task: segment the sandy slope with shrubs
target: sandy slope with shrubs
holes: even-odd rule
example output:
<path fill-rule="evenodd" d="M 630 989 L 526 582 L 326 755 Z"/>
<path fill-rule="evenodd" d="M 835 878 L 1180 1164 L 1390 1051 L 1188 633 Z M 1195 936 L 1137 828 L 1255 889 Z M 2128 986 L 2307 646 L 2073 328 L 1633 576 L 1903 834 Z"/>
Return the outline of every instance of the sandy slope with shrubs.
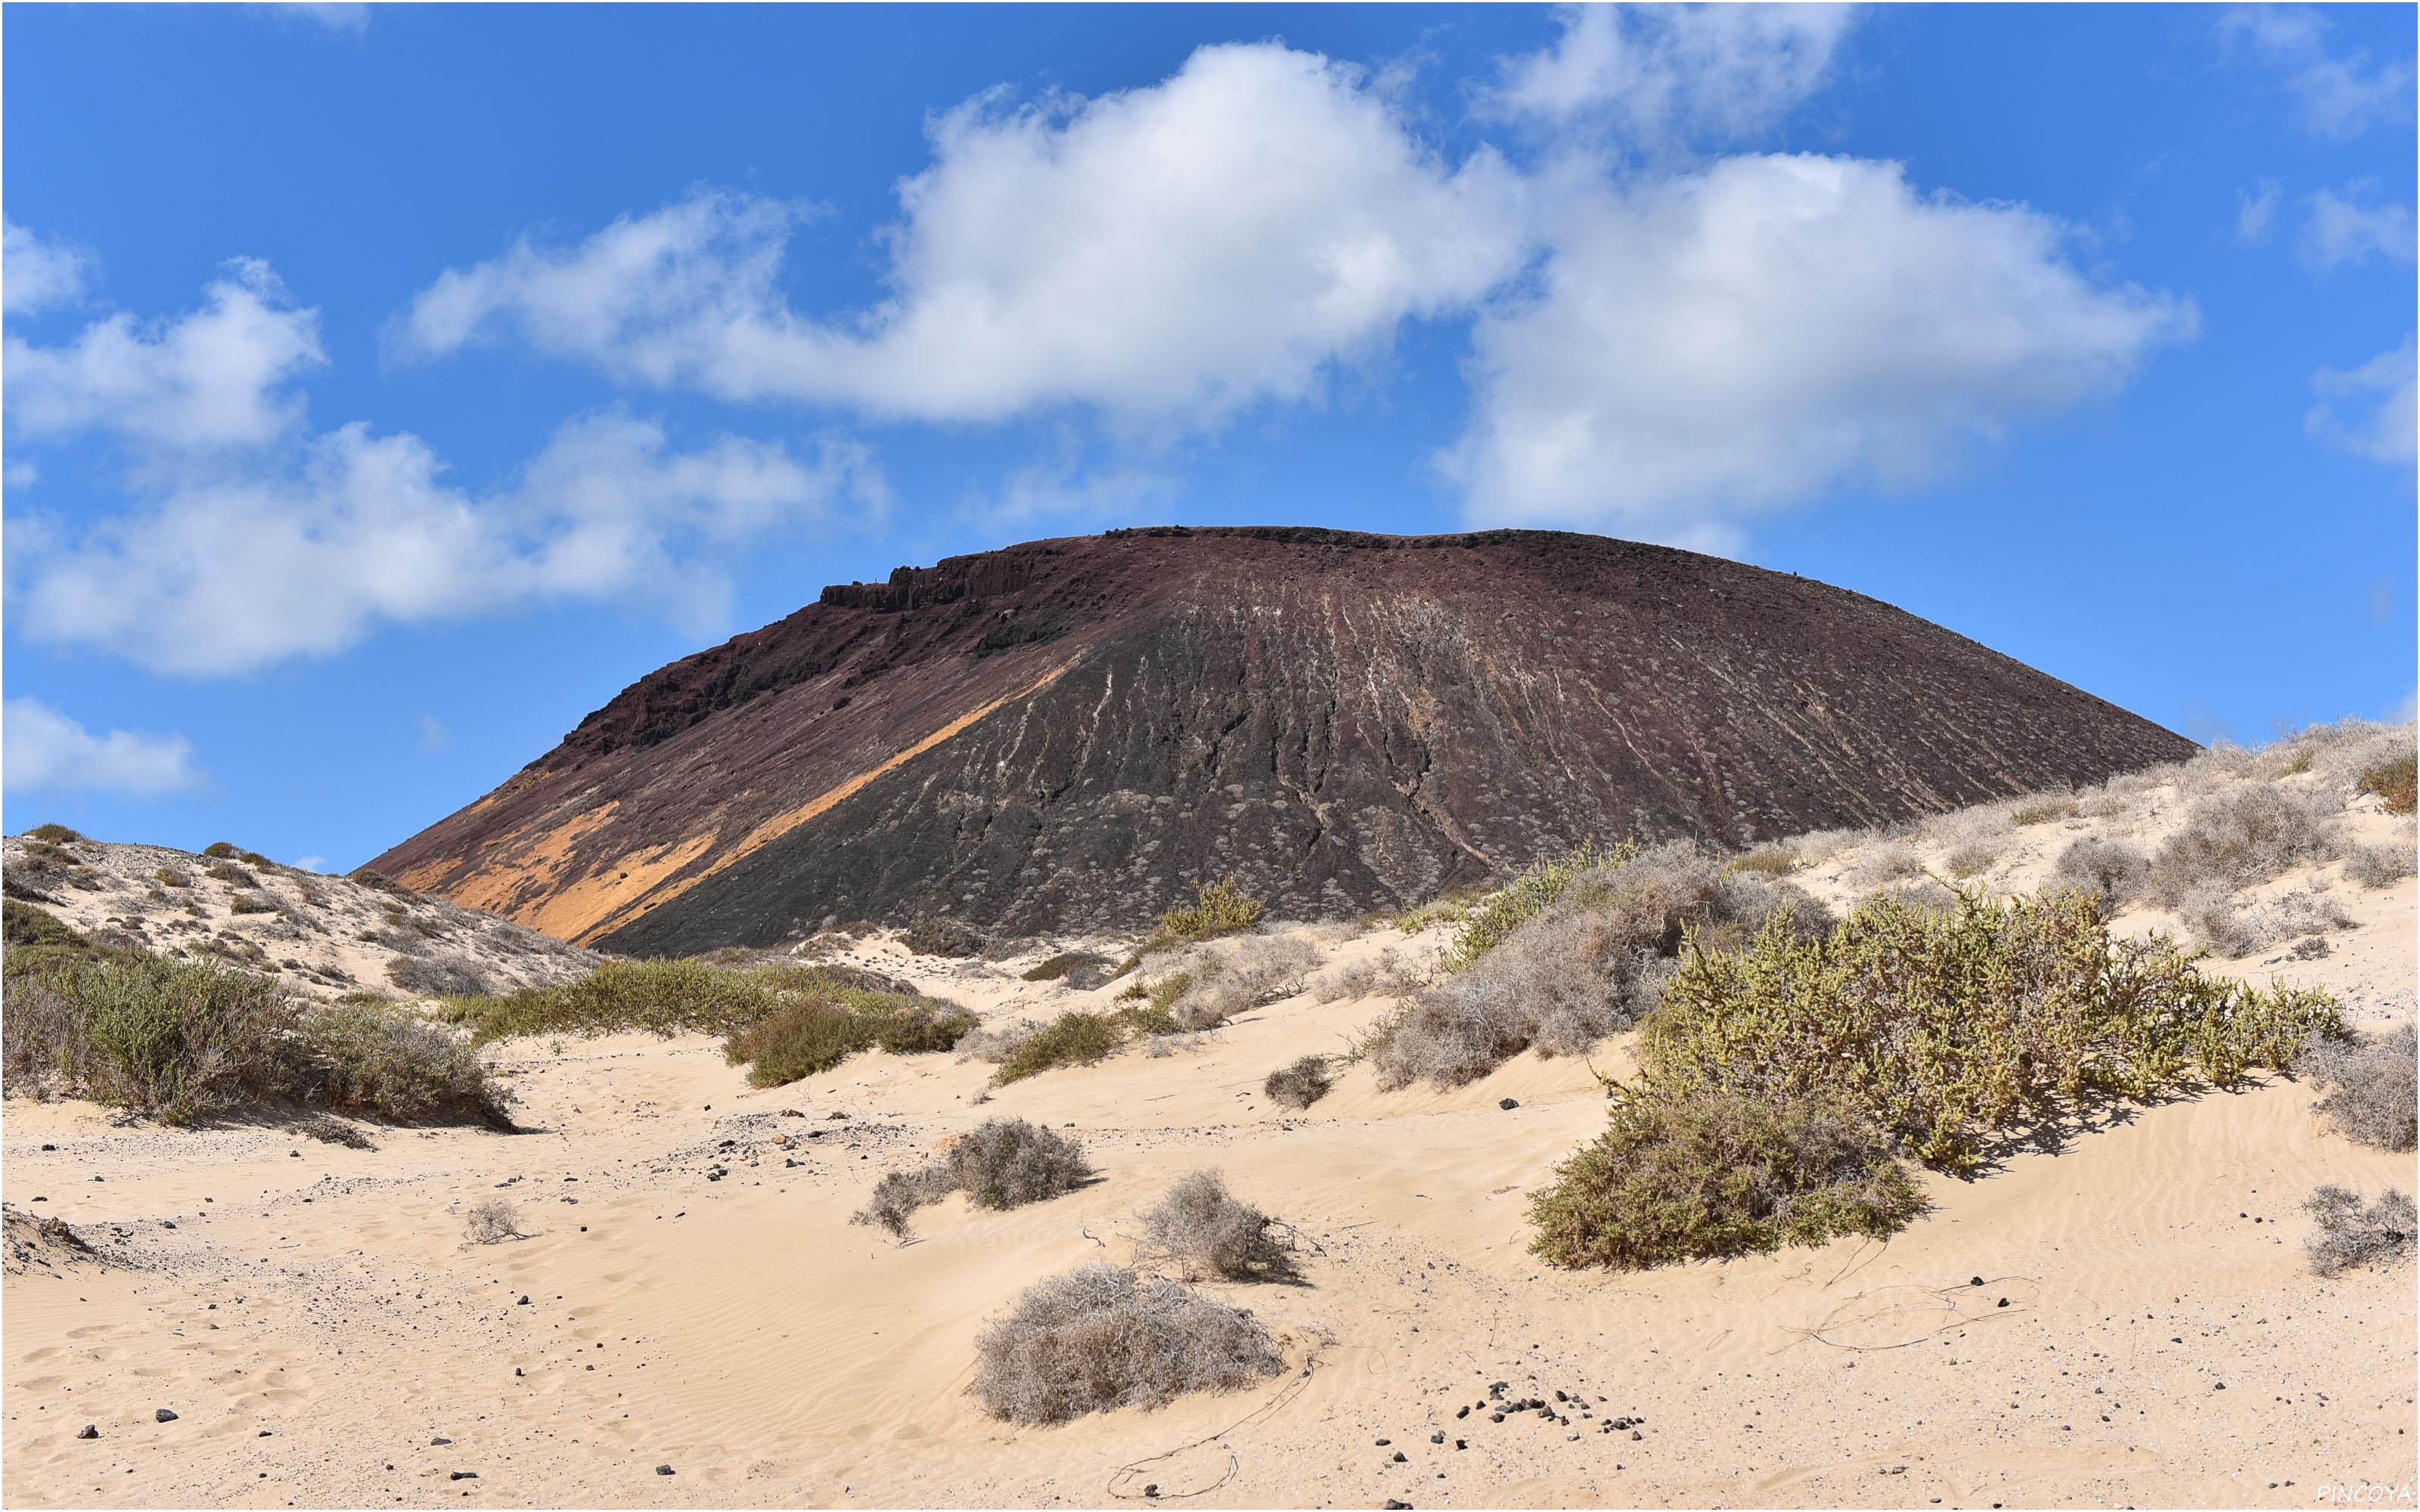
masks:
<path fill-rule="evenodd" d="M 1454 933 L 1443 922 L 1408 936 L 1383 925 L 1282 928 L 1221 943 L 1226 967 L 1164 1004 L 1020 977 L 1065 941 L 995 961 L 912 955 L 885 934 L 823 942 L 823 950 L 973 1009 L 995 1032 L 1078 1010 L 1130 1016 L 1107 1058 L 997 1084 L 994 1054 L 863 1055 L 786 1086 L 755 1089 L 706 1035 L 504 1040 L 489 1050 L 530 1134 L 361 1127 L 374 1149 L 250 1127 L 123 1127 L 88 1103 L 7 1103 L 0 1188 L 18 1212 L 67 1220 L 101 1256 L 57 1247 L 5 1277 L 5 1496 L 15 1504 L 2314 1504 L 2333 1487 L 2413 1483 L 2415 1307 L 2411 1262 L 2312 1274 L 2304 1201 L 2318 1186 L 2412 1190 L 2413 1158 L 2352 1142 L 2314 1112 L 2315 1085 L 2278 1076 L 2130 1109 L 2055 1153 L 2014 1153 L 1970 1180 L 1920 1172 L 1931 1210 L 1893 1237 L 1624 1273 L 1557 1270 L 1528 1253 L 1528 1196 L 1606 1121 L 1596 1069 L 1628 1075 L 1635 1035 L 1619 1031 L 1581 1057 L 1524 1052 L 1460 1086 L 1386 1086 L 1373 1059 L 1325 1067 L 1333 1089 L 1303 1107 L 1271 1102 L 1264 1079 L 1307 1055 L 1344 1056 Z M 2220 938 L 2219 971 L 2327 989 L 2372 1034 L 2413 1022 L 2414 887 L 2410 825 L 2351 792 L 2342 743 L 2214 755 L 2103 791 L 1963 811 L 1900 834 L 1813 837 L 1766 862 L 1834 911 L 1878 885 L 1916 889 L 1958 872 L 1999 893 L 2033 889 L 2080 840 L 2132 846 L 2148 871 L 2120 878 L 2120 930 L 2201 929 Z M 1202 1168 L 1281 1226 L 1282 1274 L 1193 1281 L 1193 1294 L 1251 1312 L 1283 1363 L 1248 1386 L 1029 1428 L 986 1415 L 975 1392 L 978 1339 L 1039 1282 L 1149 1250 L 1177 1278 L 1155 1205 Z M 931 1169 L 969 1130 L 1005 1116 L 1077 1140 L 1094 1177 L 1063 1196 L 994 1211 L 952 1194 L 916 1207 L 904 1242 L 857 1215 L 885 1175 Z M 2260 799 L 2313 794 L 2288 865 L 2219 894 L 2148 875 L 2199 803 Z M 471 1211 L 502 1199 L 521 1237 L 469 1243 Z M 1164 982 L 1184 956 L 1167 955 L 1137 975 Z"/>
<path fill-rule="evenodd" d="M 287 867 L 227 846 L 227 856 L 199 855 L 154 845 L 14 836 L 0 840 L 0 865 L 11 898 L 30 902 L 106 943 L 136 945 L 176 959 L 211 959 L 274 975 L 297 994 L 324 999 L 361 990 L 401 1000 L 466 992 L 498 992 L 555 982 L 595 966 L 597 955 L 499 918 L 387 884 L 377 885 Z"/>

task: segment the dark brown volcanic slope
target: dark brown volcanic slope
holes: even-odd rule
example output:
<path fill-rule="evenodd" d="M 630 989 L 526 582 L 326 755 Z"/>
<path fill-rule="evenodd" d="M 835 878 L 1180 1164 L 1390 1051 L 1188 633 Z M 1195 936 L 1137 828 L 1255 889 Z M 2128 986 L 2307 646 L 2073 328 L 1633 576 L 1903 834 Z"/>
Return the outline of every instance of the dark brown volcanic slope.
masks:
<path fill-rule="evenodd" d="M 1236 872 L 1286 917 L 1340 917 L 1422 899 L 1590 837 L 1698 835 L 1730 845 L 1816 827 L 1886 821 L 2184 757 L 2188 741 L 1958 636 L 1861 595 L 1711 557 L 1584 535 L 1528 531 L 1400 539 L 1314 529 L 1163 529 L 1032 543 L 825 591 L 817 605 L 645 677 L 497 791 L 371 863 L 409 883 L 564 937 L 638 954 L 794 939 L 831 917 L 895 921 L 939 913 L 1017 932 L 1140 926 L 1195 879 Z"/>

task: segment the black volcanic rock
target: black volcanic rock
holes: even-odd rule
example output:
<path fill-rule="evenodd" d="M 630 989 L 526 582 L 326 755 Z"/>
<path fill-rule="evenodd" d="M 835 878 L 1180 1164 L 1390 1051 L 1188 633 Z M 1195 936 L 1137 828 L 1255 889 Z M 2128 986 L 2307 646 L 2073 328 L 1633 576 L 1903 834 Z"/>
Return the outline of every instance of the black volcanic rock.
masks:
<path fill-rule="evenodd" d="M 1409 903 L 1591 838 L 1693 836 L 1730 846 L 1818 827 L 1882 823 L 2186 757 L 2184 739 L 1931 624 L 1858 594 L 1711 557 L 1577 534 L 1521 531 L 1407 539 L 1299 528 L 1166 529 L 1037 542 L 828 589 L 814 606 L 644 678 L 497 791 L 371 862 L 381 873 L 563 936 L 636 954 L 780 944 L 834 921 L 941 918 L 1016 933 L 1140 927 L 1196 879 L 1236 873 L 1282 918 L 1341 917 Z"/>

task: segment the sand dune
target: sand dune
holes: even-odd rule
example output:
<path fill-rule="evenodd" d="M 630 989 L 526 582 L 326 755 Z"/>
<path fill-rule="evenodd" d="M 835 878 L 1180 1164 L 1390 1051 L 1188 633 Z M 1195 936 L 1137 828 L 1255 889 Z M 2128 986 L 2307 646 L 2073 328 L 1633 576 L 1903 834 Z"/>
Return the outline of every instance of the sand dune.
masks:
<path fill-rule="evenodd" d="M 983 1063 L 874 1053 L 787 1088 L 753 1090 L 706 1037 L 516 1041 L 498 1048 L 532 1134 L 377 1129 L 366 1151 L 243 1126 L 184 1132 L 124 1126 L 85 1103 L 7 1104 L 4 1192 L 12 1208 L 64 1219 L 121 1264 L 36 1267 L 6 1276 L 5 1494 L 13 1504 L 1097 1504 L 1150 1499 L 1190 1505 L 1799 1504 L 2313 1504 L 2329 1486 L 2414 1482 L 2415 1308 L 2411 1270 L 2307 1274 L 2300 1203 L 2318 1183 L 2412 1187 L 2413 1159 L 2358 1147 L 2320 1126 L 2308 1087 L 2280 1078 L 2149 1107 L 1967 1181 L 1926 1175 L 1933 1210 L 1895 1238 L 1626 1275 L 1557 1272 L 1527 1254 L 1526 1195 L 1603 1122 L 1603 1096 L 1587 1064 L 1526 1055 L 1469 1088 L 1380 1092 L 1362 1065 L 1306 1112 L 1270 1105 L 1261 1077 L 1303 1052 L 1339 1049 L 1388 1005 L 1298 995 L 1154 1057 L 1139 1051 L 986 1091 Z M 1036 1278 L 1132 1248 L 1140 1212 L 1181 1174 L 1205 1165 L 1303 1235 L 1299 1284 L 1209 1288 L 1270 1325 L 1289 1368 L 1261 1388 L 1024 1430 L 984 1418 L 967 1394 L 976 1333 Z M 1101 1180 L 1066 1196 L 1001 1213 L 928 1207 L 907 1244 L 848 1220 L 876 1179 L 994 1113 L 1062 1126 L 1085 1142 Z M 2325 885 L 2354 920 L 2316 961 L 2270 952 L 2222 968 L 2329 988 L 2373 1028 L 2412 1018 L 2414 883 L 2359 890 L 2319 867 L 2276 886 Z M 852 955 L 998 1018 L 1054 1013 L 1088 996 L 1016 980 L 1031 960 L 944 964 L 873 937 Z M 1992 886 L 2031 887 L 2068 840 L 2118 823 L 2080 819 L 2009 831 Z M 1444 936 L 1306 928 L 1327 960 L 1432 949 Z M 466 1245 L 462 1214 L 499 1196 L 516 1205 L 528 1238 Z M 1861 856 L 1850 846 L 1796 879 L 1842 902 Z M 1501 1381 L 1512 1398 L 1567 1396 L 1560 1418 L 1472 1411 Z M 2408 844 L 2409 825 L 2364 809 L 2348 819 L 2365 839 Z M 2153 839 L 2176 803 L 2133 825 Z M 1593 1059 L 1626 1070 L 1621 1040 Z"/>

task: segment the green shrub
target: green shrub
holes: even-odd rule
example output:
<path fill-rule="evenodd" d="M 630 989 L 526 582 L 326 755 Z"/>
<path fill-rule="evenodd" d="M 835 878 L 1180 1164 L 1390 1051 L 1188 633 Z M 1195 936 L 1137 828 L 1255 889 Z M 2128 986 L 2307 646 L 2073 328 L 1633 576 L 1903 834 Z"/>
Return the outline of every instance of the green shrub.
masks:
<path fill-rule="evenodd" d="M 818 977 L 812 969 L 718 967 L 693 959 L 657 958 L 642 961 L 607 961 L 583 977 L 548 987 L 525 989 L 499 996 L 468 996 L 449 1001 L 444 1013 L 451 1021 L 470 1024 L 478 1041 L 535 1035 L 593 1035 L 638 1030 L 668 1036 L 682 1031 L 728 1034 L 765 1016 L 780 1005 L 783 987 L 811 987 Z"/>
<path fill-rule="evenodd" d="M 421 895 L 397 881 L 364 866 L 349 873 L 346 879 L 357 885 L 408 901 L 417 901 Z"/>
<path fill-rule="evenodd" d="M 1783 911 L 1737 954 L 1688 949 L 1644 1028 L 1639 1053 L 1646 1083 L 1681 1095 L 1734 1093 L 1777 1103 L 1836 1098 L 1868 1115 L 1924 1162 L 1971 1171 L 1993 1136 L 2059 1117 L 2088 1097 L 2149 1098 L 2195 1082 L 2232 1087 L 2250 1067 L 2288 1067 L 2307 1035 L 2342 1036 L 2339 1006 L 2324 993 L 2281 986 L 2264 992 L 2199 972 L 2194 956 L 2164 935 L 2115 940 L 2094 898 L 2065 891 L 1997 903 L 1973 889 L 1948 912 L 1925 911 L 1886 894 L 1870 898 L 1826 937 L 1802 939 Z"/>
<path fill-rule="evenodd" d="M 973 1015 L 954 1005 L 846 988 L 814 990 L 727 1037 L 725 1056 L 732 1064 L 750 1063 L 750 1083 L 759 1087 L 782 1086 L 832 1069 L 851 1056 L 876 1047 L 896 1055 L 950 1051 L 977 1024 Z"/>
<path fill-rule="evenodd" d="M 42 1087 L 180 1123 L 234 1106 L 286 1095 L 296 1009 L 275 980 L 206 962 L 179 963 L 131 951 L 101 953 L 11 981 L 5 1001 L 7 1057 L 11 1072 Z"/>
<path fill-rule="evenodd" d="M 208 845 L 199 853 L 206 857 L 221 859 L 235 857 L 239 853 L 238 848 L 232 842 L 218 841 Z"/>
<path fill-rule="evenodd" d="M 153 879 L 165 888 L 189 888 L 192 885 L 191 877 L 180 870 L 165 865 L 154 870 Z"/>
<path fill-rule="evenodd" d="M 2079 810 L 2074 801 L 2067 799 L 2047 799 L 2025 804 L 2013 810 L 2010 815 L 2011 824 L 2018 826 L 2027 826 L 2076 817 Z"/>
<path fill-rule="evenodd" d="M 1116 1015 L 1070 1011 L 1025 1039 L 994 1073 L 993 1085 L 1004 1086 L 1058 1067 L 1097 1064 L 1125 1044 L 1129 1027 Z"/>
<path fill-rule="evenodd" d="M 11 978 L 44 974 L 62 965 L 95 959 L 105 952 L 87 936 L 46 910 L 14 899 L 0 900 L 0 971 Z"/>
<path fill-rule="evenodd" d="M 33 827 L 25 832 L 25 838 L 32 841 L 59 844 L 80 842 L 86 837 L 68 826 L 55 823 L 46 823 Z"/>
<path fill-rule="evenodd" d="M 1071 972 L 1086 967 L 1106 967 L 1111 964 L 1109 958 L 1091 951 L 1076 950 L 1055 954 L 1021 974 L 1021 980 L 1037 982 L 1062 980 Z"/>
<path fill-rule="evenodd" d="M 1798 866 L 1798 855 L 1794 848 L 1784 843 L 1761 847 L 1732 858 L 1728 864 L 1731 870 L 1752 872 L 1773 876 L 1787 875 Z"/>
<path fill-rule="evenodd" d="M 279 909 L 276 901 L 265 892 L 256 890 L 238 893 L 231 901 L 229 911 L 235 915 L 245 915 L 275 912 Z"/>
<path fill-rule="evenodd" d="M 1434 923 L 1460 923 L 1479 901 L 1487 895 L 1488 889 L 1481 886 L 1456 889 L 1438 898 L 1394 914 L 1386 922 L 1404 934 L 1416 933 Z"/>
<path fill-rule="evenodd" d="M 335 1004 L 313 1011 L 302 1018 L 299 1031 L 310 1061 L 302 1075 L 317 1083 L 296 1088 L 304 1100 L 344 1113 L 410 1123 L 480 1123 L 510 1132 L 510 1092 L 491 1080 L 474 1047 L 442 1026 L 401 1007 L 365 995 L 351 995 Z"/>
<path fill-rule="evenodd" d="M 1470 907 L 1454 939 L 1442 951 L 1439 964 L 1450 973 L 1466 969 L 1528 919 L 1538 916 L 1556 902 L 1573 879 L 1592 869 L 1620 867 L 1635 856 L 1635 846 L 1628 841 L 1602 854 L 1591 841 L 1562 856 L 1542 859 Z"/>
<path fill-rule="evenodd" d="M 1159 917 L 1159 933 L 1182 942 L 1197 942 L 1244 930 L 1257 922 L 1265 908 L 1262 901 L 1249 895 L 1236 879 L 1230 877 L 1209 884 L 1195 883 L 1195 899 L 1191 903 L 1171 908 Z"/>
<path fill-rule="evenodd" d="M 1735 1092 L 1690 1097 L 1627 1094 L 1616 1100 L 1606 1132 L 1558 1167 L 1554 1185 L 1531 1196 L 1532 1251 L 1556 1265 L 1640 1269 L 1687 1259 L 1770 1252 L 1785 1244 L 1812 1245 L 1843 1234 L 1886 1235 L 1903 1225 L 1925 1206 L 1918 1185 L 1889 1153 L 1887 1138 L 1865 1118 L 1820 1103 L 1799 1100 L 1776 1104 Z"/>
<path fill-rule="evenodd" d="M 2359 793 L 2379 795 L 2389 812 L 2410 815 L 2420 806 L 2420 761 L 2412 754 L 2406 754 L 2388 762 L 2366 769 L 2361 775 L 2357 787 Z"/>
<path fill-rule="evenodd" d="M 256 873 L 235 861 L 220 859 L 209 862 L 203 870 L 211 878 L 240 889 L 251 889 L 259 887 L 259 879 Z"/>

